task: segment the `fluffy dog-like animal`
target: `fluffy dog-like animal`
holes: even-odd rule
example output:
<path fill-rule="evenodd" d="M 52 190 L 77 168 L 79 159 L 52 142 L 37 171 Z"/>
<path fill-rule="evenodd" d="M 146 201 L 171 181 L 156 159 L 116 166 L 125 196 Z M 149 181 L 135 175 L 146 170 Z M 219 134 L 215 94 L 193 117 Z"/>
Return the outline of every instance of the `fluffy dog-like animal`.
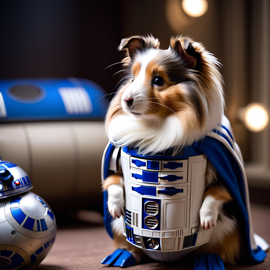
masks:
<path fill-rule="evenodd" d="M 134 36 L 134 37 L 123 39 L 118 49 L 125 50 L 127 54 L 122 62 L 126 73 L 126 80 L 111 102 L 106 118 L 106 130 L 109 141 L 118 146 L 134 146 L 143 154 L 153 154 L 164 151 L 169 148 L 174 149 L 174 155 L 182 148 L 204 138 L 208 132 L 215 128 L 221 121 L 224 114 L 224 104 L 222 78 L 219 69 L 220 64 L 216 58 L 204 48 L 202 44 L 193 41 L 189 38 L 181 36 L 171 38 L 168 50 L 159 50 L 159 41 L 153 37 Z M 233 200 L 225 185 L 219 180 L 212 164 L 208 160 L 205 178 L 206 188 L 203 202 L 199 213 L 201 225 L 206 231 L 214 226 L 210 241 L 200 248 L 198 252 L 214 253 L 219 255 L 226 263 L 234 264 L 242 258 L 240 234 L 236 219 L 232 210 Z M 124 212 L 124 194 L 123 187 L 124 183 L 121 174 L 115 174 L 108 177 L 103 184 L 103 189 L 108 191 L 108 208 L 113 217 L 120 217 L 114 221 L 113 227 L 115 244 L 117 248 L 125 248 L 132 253 L 138 263 L 142 255 L 141 250 L 126 242 L 122 232 L 121 218 Z"/>

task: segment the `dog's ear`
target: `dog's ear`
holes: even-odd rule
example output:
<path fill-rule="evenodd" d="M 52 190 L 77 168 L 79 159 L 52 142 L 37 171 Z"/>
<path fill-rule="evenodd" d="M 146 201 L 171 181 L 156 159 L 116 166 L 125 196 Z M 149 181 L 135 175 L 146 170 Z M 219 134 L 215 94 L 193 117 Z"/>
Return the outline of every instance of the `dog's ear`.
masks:
<path fill-rule="evenodd" d="M 128 56 L 132 58 L 135 55 L 136 51 L 143 51 L 144 49 L 148 49 L 153 48 L 158 49 L 159 47 L 159 40 L 154 38 L 153 36 L 141 37 L 143 36 L 134 36 L 129 38 L 123 39 L 122 40 L 118 48 L 119 50 L 123 50 L 126 49 L 128 54 Z"/>
<path fill-rule="evenodd" d="M 177 51 L 176 52 L 185 63 L 187 68 L 195 68 L 197 64 L 197 58 L 200 54 L 196 52 L 196 51 L 193 46 L 191 41 L 187 38 L 176 39 L 172 38 L 170 42 L 170 46 L 173 50 Z"/>

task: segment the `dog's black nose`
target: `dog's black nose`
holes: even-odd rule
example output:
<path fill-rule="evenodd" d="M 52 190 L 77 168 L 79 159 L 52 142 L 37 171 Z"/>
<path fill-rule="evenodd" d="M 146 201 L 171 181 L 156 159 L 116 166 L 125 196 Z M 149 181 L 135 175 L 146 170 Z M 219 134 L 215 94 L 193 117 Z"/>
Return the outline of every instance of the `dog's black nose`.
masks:
<path fill-rule="evenodd" d="M 132 108 L 133 104 L 133 100 L 134 101 L 131 97 L 131 99 L 126 100 L 127 106 L 130 108 Z"/>

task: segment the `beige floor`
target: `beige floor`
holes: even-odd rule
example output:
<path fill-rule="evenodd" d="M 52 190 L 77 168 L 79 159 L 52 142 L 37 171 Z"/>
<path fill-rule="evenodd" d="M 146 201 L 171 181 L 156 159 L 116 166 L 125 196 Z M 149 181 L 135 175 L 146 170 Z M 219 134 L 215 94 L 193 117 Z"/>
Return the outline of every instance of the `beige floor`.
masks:
<path fill-rule="evenodd" d="M 108 267 L 100 264 L 100 261 L 114 250 L 112 241 L 107 234 L 103 226 L 83 223 L 81 224 L 62 226 L 58 229 L 58 235 L 54 246 L 50 253 L 42 263 L 42 264 L 35 268 L 37 270 L 60 270 L 65 269 L 69 270 L 110 269 L 120 269 L 118 268 Z M 252 204 L 252 214 L 255 232 L 264 238 L 270 244 L 270 207 L 268 207 Z M 147 263 L 127 268 L 134 270 L 140 269 L 141 270 L 147 269 L 151 270 L 172 269 L 193 269 L 193 262 L 179 262 L 171 264 L 165 264 L 157 262 L 149 261 Z M 226 266 L 226 269 L 231 270 L 239 269 L 256 270 L 270 270 L 270 252 L 263 263 L 256 265 Z"/>

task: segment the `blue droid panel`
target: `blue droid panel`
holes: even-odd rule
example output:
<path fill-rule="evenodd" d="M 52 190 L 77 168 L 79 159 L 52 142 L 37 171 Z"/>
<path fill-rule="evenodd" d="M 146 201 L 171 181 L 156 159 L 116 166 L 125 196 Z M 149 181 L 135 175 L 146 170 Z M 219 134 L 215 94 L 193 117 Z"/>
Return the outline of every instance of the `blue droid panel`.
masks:
<path fill-rule="evenodd" d="M 107 102 L 104 98 L 104 92 L 99 86 L 88 80 L 71 78 L 69 79 L 26 79 L 8 80 L 0 81 L 0 122 L 9 122 L 53 120 L 67 120 L 86 119 L 90 120 L 95 119 L 103 119 L 107 108 Z"/>

